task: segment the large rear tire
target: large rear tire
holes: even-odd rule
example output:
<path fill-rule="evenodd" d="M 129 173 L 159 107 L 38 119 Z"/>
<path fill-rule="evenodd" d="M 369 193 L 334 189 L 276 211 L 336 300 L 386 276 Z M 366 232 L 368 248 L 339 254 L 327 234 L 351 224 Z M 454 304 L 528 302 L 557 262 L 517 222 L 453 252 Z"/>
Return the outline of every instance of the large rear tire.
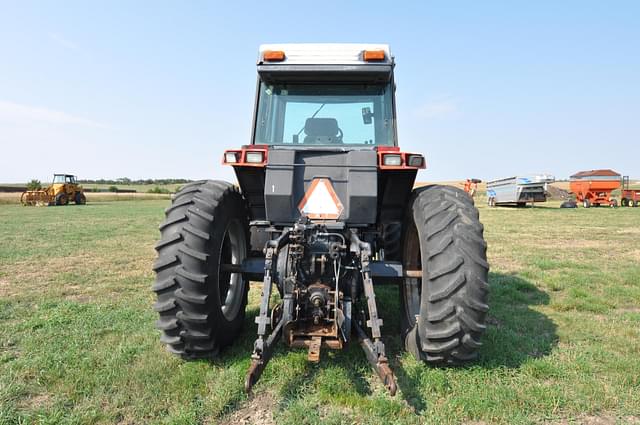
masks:
<path fill-rule="evenodd" d="M 465 192 L 457 188 L 444 186 L 429 186 L 415 190 L 406 218 L 403 240 L 403 262 L 405 270 L 422 270 L 422 278 L 405 278 L 401 287 L 402 325 L 406 349 L 416 357 L 429 363 L 442 365 L 457 364 L 477 358 L 481 336 L 486 329 L 485 322 L 488 293 L 488 274 L 489 266 L 486 259 L 486 243 L 483 238 L 483 227 L 479 220 L 479 213 Z"/>
<path fill-rule="evenodd" d="M 217 181 L 201 181 L 186 185 L 176 194 L 170 207 L 165 210 L 166 220 L 160 225 L 161 239 L 156 246 L 158 257 L 153 267 L 156 274 L 156 279 L 152 289 L 158 295 L 154 308 L 160 316 L 155 326 L 162 331 L 161 341 L 169 351 L 188 359 L 216 357 L 219 349 L 233 342 L 240 330 L 244 320 L 249 285 L 240 273 L 224 272 L 221 264 L 241 264 L 247 254 L 249 244 L 248 235 L 248 214 L 245 200 L 236 188 L 229 183 Z"/>
<path fill-rule="evenodd" d="M 55 198 L 55 205 L 62 206 L 67 205 L 69 201 L 66 193 L 59 193 Z"/>
<path fill-rule="evenodd" d="M 81 192 L 76 192 L 74 201 L 76 205 L 82 205 L 86 204 L 86 196 Z"/>

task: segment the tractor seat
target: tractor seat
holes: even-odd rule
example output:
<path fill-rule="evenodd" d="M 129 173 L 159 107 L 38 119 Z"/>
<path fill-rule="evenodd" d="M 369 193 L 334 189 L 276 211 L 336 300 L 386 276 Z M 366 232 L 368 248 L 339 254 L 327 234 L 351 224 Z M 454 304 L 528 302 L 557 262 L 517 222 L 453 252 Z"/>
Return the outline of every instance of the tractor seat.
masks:
<path fill-rule="evenodd" d="M 323 144 L 342 143 L 342 132 L 339 128 L 336 118 L 308 118 L 305 123 L 304 131 L 306 135 L 304 140 L 304 144 Z"/>

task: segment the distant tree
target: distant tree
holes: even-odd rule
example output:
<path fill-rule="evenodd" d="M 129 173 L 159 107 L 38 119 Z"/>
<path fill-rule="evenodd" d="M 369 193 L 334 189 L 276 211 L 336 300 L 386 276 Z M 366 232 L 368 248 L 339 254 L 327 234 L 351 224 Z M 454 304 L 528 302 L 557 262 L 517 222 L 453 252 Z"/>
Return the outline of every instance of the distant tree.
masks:
<path fill-rule="evenodd" d="M 116 192 L 117 194 L 118 190 L 117 186 L 110 186 L 108 190 L 110 191 L 108 192 Z"/>
<path fill-rule="evenodd" d="M 28 184 L 27 182 L 27 190 L 40 190 L 42 189 L 42 185 L 40 181 L 36 179 L 32 179 Z"/>

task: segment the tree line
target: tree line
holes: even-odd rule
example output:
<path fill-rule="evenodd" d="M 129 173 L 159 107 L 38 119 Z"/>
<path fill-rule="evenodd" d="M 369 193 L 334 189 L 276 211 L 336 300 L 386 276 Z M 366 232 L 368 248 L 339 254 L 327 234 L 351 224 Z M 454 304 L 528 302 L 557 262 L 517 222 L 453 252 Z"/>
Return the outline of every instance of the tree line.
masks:
<path fill-rule="evenodd" d="M 159 185 L 180 184 L 184 184 L 192 182 L 194 180 L 174 178 L 160 179 L 139 179 L 135 180 L 125 177 L 114 179 L 96 179 L 98 180 L 84 179 L 78 180 L 79 183 L 84 184 L 114 185 Z"/>

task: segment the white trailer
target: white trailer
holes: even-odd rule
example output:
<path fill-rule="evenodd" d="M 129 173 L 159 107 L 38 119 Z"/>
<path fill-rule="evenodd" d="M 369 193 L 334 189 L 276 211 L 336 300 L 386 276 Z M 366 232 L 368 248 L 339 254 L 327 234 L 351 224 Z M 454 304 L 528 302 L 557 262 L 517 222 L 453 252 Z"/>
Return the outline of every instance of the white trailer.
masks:
<path fill-rule="evenodd" d="M 489 206 L 504 205 L 512 205 L 523 206 L 527 203 L 546 202 L 548 184 L 555 181 L 554 176 L 546 174 L 516 176 L 489 181 L 487 183 L 487 197 Z"/>

